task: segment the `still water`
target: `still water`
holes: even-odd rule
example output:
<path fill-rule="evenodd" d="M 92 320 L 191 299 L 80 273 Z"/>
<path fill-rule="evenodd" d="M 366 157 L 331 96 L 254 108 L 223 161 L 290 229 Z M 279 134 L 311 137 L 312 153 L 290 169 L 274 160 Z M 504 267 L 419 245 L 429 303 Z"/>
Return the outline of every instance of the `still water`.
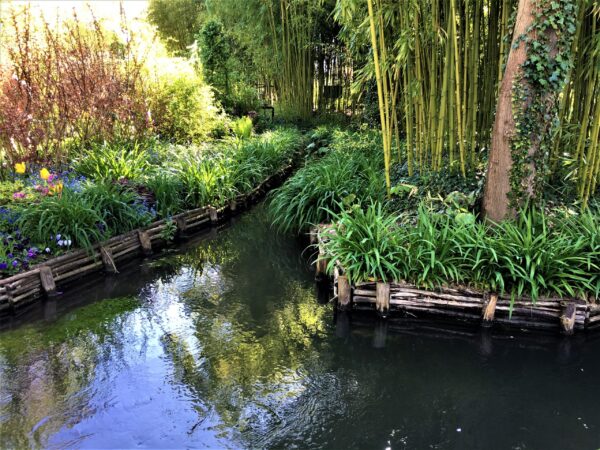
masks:
<path fill-rule="evenodd" d="M 600 340 L 518 335 L 497 331 L 483 333 L 475 329 L 439 329 L 426 324 L 384 323 L 374 319 L 334 315 L 331 305 L 320 303 L 301 244 L 293 238 L 275 235 L 260 207 L 215 236 L 192 242 L 174 252 L 127 267 L 119 276 L 81 285 L 69 294 L 33 309 L 25 318 L 2 322 L 0 337 L 0 448 L 296 448 L 369 449 L 475 448 L 482 449 L 597 449 L 600 445 Z"/>

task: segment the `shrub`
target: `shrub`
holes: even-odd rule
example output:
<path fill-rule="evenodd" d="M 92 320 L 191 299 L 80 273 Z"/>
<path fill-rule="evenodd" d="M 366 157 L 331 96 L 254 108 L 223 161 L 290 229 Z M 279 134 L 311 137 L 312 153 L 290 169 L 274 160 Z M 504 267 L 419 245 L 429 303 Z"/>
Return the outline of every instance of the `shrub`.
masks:
<path fill-rule="evenodd" d="M 270 197 L 269 208 L 273 223 L 283 231 L 300 231 L 313 224 L 330 221 L 332 213 L 339 213 L 339 205 L 351 203 L 356 199 L 382 198 L 385 193 L 381 175 L 381 158 L 378 152 L 377 138 L 373 135 L 360 136 L 354 133 L 337 132 L 331 145 L 331 151 L 321 159 L 302 168 L 280 188 L 274 191 Z"/>
<path fill-rule="evenodd" d="M 88 184 L 80 194 L 66 188 L 60 196 L 44 197 L 38 202 L 19 209 L 19 215 L 16 224 L 23 234 L 29 237 L 35 242 L 46 243 L 52 241 L 51 236 L 61 235 L 72 241 L 73 245 L 79 247 L 89 248 L 94 244 L 110 237 L 150 223 L 153 218 L 152 212 L 140 203 L 138 197 L 132 192 L 115 185 L 105 184 Z"/>
<path fill-rule="evenodd" d="M 143 204 L 138 196 L 130 190 L 117 185 L 105 183 L 98 184 L 89 184 L 86 189 L 79 195 L 89 202 L 102 218 L 102 222 L 106 227 L 106 231 L 108 235 L 112 236 L 124 233 L 136 228 L 147 225 L 154 219 L 155 214 L 150 208 Z"/>
<path fill-rule="evenodd" d="M 196 149 L 181 156 L 174 164 L 174 171 L 184 186 L 186 206 L 198 207 L 211 204 L 216 206 L 224 203 L 235 196 L 235 190 L 231 178 L 231 158 L 221 153 L 207 148 L 203 149 Z"/>
<path fill-rule="evenodd" d="M 184 204 L 184 186 L 180 179 L 172 173 L 167 171 L 159 170 L 144 179 L 144 185 L 148 187 L 153 194 L 156 202 L 155 207 L 159 214 L 163 217 L 169 217 L 182 211 Z"/>
<path fill-rule="evenodd" d="M 146 173 L 149 167 L 149 156 L 140 143 L 126 144 L 106 143 L 92 145 L 89 150 L 73 161 L 73 166 L 77 172 L 89 178 L 100 181 L 104 180 L 109 181 L 115 181 L 122 178 L 132 180 L 136 180 Z"/>
<path fill-rule="evenodd" d="M 46 159 L 51 156 L 57 161 L 63 160 L 67 142 L 74 140 L 83 145 L 91 141 L 111 138 L 116 135 L 139 136 L 146 133 L 148 126 L 144 92 L 141 75 L 143 59 L 138 57 L 133 50 L 134 37 L 130 29 L 122 28 L 121 34 L 131 37 L 124 42 L 119 41 L 117 34 L 104 30 L 99 22 L 94 20 L 91 26 L 85 26 L 74 13 L 72 20 L 62 22 L 60 28 L 53 28 L 43 20 L 38 30 L 28 7 L 21 11 L 13 11 L 1 25 L 7 36 L 7 63 L 0 75 L 0 135 L 4 148 L 12 162 L 23 159 Z"/>
<path fill-rule="evenodd" d="M 237 138 L 242 139 L 246 139 L 250 137 L 252 133 L 253 126 L 252 121 L 249 117 L 243 117 L 238 119 L 233 123 L 232 128 L 234 133 Z"/>
<path fill-rule="evenodd" d="M 409 216 L 395 216 L 384 211 L 380 204 L 371 204 L 364 211 L 357 207 L 337 213 L 329 212 L 336 222 L 325 248 L 329 261 L 339 261 L 353 281 L 373 279 L 404 281 L 431 288 L 451 283 L 466 284 L 502 294 L 509 293 L 513 299 L 529 295 L 533 303 L 542 295 L 552 295 L 576 297 L 592 293 L 597 296 L 600 290 L 598 279 L 599 267 L 599 241 L 600 219 L 588 213 L 579 216 L 549 215 L 540 210 L 530 209 L 521 211 L 518 218 L 495 225 L 461 220 L 457 217 L 434 213 L 421 204 L 416 222 Z"/>
<path fill-rule="evenodd" d="M 102 215 L 88 197 L 77 194 L 69 190 L 64 190 L 61 196 L 42 198 L 39 203 L 21 209 L 17 224 L 23 234 L 38 242 L 48 242 L 52 236 L 60 234 L 71 239 L 76 246 L 89 248 L 95 243 L 107 237 L 107 226 Z"/>
<path fill-rule="evenodd" d="M 203 142 L 209 138 L 224 133 L 224 117 L 214 102 L 212 91 L 195 72 L 193 67 L 187 60 L 174 58 L 167 60 L 157 61 L 153 70 L 155 71 L 151 76 L 156 78 L 150 90 L 149 100 L 155 130 L 162 137 L 177 143 Z"/>
<path fill-rule="evenodd" d="M 329 240 L 326 246 L 327 254 L 334 255 L 335 259 L 330 260 L 329 269 L 331 271 L 338 261 L 344 269 L 350 280 L 354 282 L 363 281 L 370 278 L 388 281 L 402 279 L 402 274 L 398 262 L 405 259 L 409 251 L 406 241 L 403 241 L 399 226 L 400 218 L 392 215 L 385 214 L 381 204 L 372 202 L 367 208 L 363 209 L 357 205 L 349 209 L 344 209 L 339 213 L 328 211 L 335 223 L 333 233 L 329 235 Z"/>

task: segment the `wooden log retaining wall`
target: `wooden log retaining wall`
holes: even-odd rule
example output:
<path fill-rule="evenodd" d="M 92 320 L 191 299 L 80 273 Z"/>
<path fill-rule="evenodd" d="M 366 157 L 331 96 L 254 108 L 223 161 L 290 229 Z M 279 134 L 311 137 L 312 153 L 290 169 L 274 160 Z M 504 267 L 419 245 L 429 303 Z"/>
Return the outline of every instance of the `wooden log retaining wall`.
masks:
<path fill-rule="evenodd" d="M 442 318 L 480 323 L 487 327 L 497 324 L 512 327 L 552 331 L 560 331 L 564 334 L 571 335 L 577 330 L 600 328 L 600 305 L 597 299 L 586 300 L 571 298 L 540 298 L 534 303 L 528 298 L 516 298 L 510 315 L 510 297 L 475 290 L 463 287 L 443 287 L 433 290 L 421 288 L 413 285 L 398 283 L 365 282 L 351 285 L 338 262 L 333 272 L 333 291 L 338 309 L 356 311 L 375 311 L 383 317 L 393 314 L 414 319 Z M 318 236 L 314 240 L 321 247 L 326 236 L 328 225 L 322 225 L 311 232 Z M 317 273 L 320 278 L 326 262 L 321 261 L 317 266 Z M 319 248 L 319 256 L 323 255 L 323 249 Z"/>
<path fill-rule="evenodd" d="M 95 272 L 118 273 L 118 265 L 125 260 L 140 256 L 147 256 L 168 244 L 162 235 L 167 225 L 167 219 L 162 219 L 147 226 L 110 239 L 93 247 L 91 251 L 82 249 L 69 252 L 41 263 L 22 273 L 0 280 L 0 317 L 13 313 L 17 309 L 30 304 L 46 296 L 56 295 L 56 288 Z M 210 206 L 194 209 L 172 217 L 177 226 L 176 238 L 180 239 L 203 230 L 217 225 L 233 215 L 238 214 L 257 202 L 271 189 L 281 184 L 293 171 L 294 165 L 290 164 L 268 178 L 250 192 L 238 196 L 227 205 L 218 209 Z"/>

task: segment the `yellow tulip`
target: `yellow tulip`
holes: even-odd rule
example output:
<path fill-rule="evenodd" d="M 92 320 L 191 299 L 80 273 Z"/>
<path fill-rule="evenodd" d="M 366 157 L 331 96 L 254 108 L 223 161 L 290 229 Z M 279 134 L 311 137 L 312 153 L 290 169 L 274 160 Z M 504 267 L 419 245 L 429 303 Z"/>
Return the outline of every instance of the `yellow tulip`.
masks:
<path fill-rule="evenodd" d="M 52 194 L 61 194 L 63 190 L 63 183 L 59 181 L 59 182 L 51 186 L 50 185 L 49 192 Z"/>
<path fill-rule="evenodd" d="M 44 180 L 48 180 L 48 179 L 50 176 L 50 172 L 45 168 L 44 168 L 40 170 L 40 177 Z"/>
<path fill-rule="evenodd" d="M 16 173 L 20 174 L 24 174 L 26 170 L 26 164 L 23 162 L 19 163 L 16 163 L 15 165 L 15 169 Z"/>

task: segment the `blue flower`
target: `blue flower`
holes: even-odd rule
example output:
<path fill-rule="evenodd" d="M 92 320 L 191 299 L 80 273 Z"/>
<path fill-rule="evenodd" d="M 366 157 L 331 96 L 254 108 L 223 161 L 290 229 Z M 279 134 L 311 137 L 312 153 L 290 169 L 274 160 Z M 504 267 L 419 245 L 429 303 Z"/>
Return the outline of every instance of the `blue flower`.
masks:
<path fill-rule="evenodd" d="M 8 264 L 5 262 L 1 262 L 0 265 L 0 270 L 6 270 L 8 268 Z"/>
<path fill-rule="evenodd" d="M 18 262 L 19 261 L 15 260 L 12 262 L 12 266 L 16 268 L 18 266 Z"/>

